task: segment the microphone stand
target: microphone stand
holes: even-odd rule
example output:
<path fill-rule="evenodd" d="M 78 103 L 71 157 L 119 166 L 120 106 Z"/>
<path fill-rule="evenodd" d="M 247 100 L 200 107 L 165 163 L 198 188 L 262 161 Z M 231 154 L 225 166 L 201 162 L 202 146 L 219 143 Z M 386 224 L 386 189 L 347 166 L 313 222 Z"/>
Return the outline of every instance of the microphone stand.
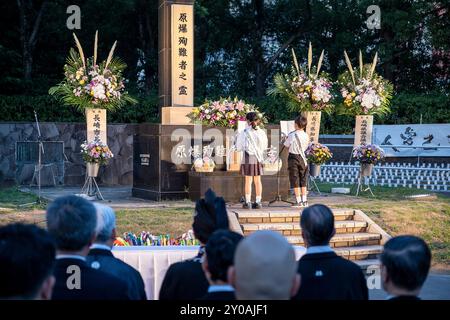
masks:
<path fill-rule="evenodd" d="M 38 145 L 38 159 L 37 170 L 35 166 L 35 172 L 32 179 L 30 187 L 31 189 L 31 185 L 32 185 L 37 171 L 37 185 L 38 189 L 37 200 L 34 202 L 21 205 L 22 206 L 27 206 L 35 204 L 40 204 L 42 203 L 41 196 L 41 178 L 42 160 L 42 156 L 45 152 L 44 153 L 43 140 L 41 134 L 40 127 L 37 114 L 35 110 L 34 109 L 34 114 L 38 135 L 37 139 Z"/>
<path fill-rule="evenodd" d="M 280 165 L 281 155 L 285 148 L 284 143 L 278 155 L 277 182 L 277 194 L 275 198 L 269 202 L 268 206 L 272 205 L 274 203 L 278 202 L 282 202 L 287 203 L 292 205 L 293 203 L 287 200 L 283 200 L 280 194 L 280 172 L 281 170 Z"/>
<path fill-rule="evenodd" d="M 41 202 L 41 179 L 42 159 L 42 154 L 44 154 L 44 150 L 40 127 L 37 114 L 35 110 L 34 111 L 35 118 L 38 134 L 38 149 L 39 147 L 38 154 L 38 196 L 37 203 L 40 204 Z"/>

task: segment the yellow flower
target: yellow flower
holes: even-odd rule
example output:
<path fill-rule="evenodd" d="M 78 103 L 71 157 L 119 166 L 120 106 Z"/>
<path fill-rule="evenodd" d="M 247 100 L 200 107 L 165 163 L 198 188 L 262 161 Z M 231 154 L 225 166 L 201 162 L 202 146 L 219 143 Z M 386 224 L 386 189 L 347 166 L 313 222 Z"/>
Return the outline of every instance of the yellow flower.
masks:
<path fill-rule="evenodd" d="M 84 85 L 85 83 L 85 81 L 83 79 L 79 81 L 80 86 L 81 85 Z"/>
<path fill-rule="evenodd" d="M 92 96 L 94 96 L 94 91 L 92 89 L 90 92 L 91 97 Z"/>
<path fill-rule="evenodd" d="M 351 95 L 353 97 L 357 96 L 356 95 L 355 92 L 352 92 Z"/>

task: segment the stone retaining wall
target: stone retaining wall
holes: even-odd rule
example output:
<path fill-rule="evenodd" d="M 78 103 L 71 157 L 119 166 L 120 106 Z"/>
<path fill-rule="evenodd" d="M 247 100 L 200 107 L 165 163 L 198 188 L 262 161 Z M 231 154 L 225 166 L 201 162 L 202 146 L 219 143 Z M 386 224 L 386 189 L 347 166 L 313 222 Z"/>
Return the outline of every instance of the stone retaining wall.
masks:
<path fill-rule="evenodd" d="M 102 167 L 99 172 L 98 183 L 105 186 L 124 185 L 132 185 L 133 181 L 133 136 L 136 131 L 137 124 L 112 124 L 108 126 L 108 144 L 114 155 L 114 157 L 107 166 Z M 68 161 L 65 162 L 64 185 L 80 185 L 84 182 L 85 166 L 80 153 L 80 145 L 86 138 L 86 125 L 83 123 L 40 123 L 42 138 L 46 141 L 64 141 L 64 151 Z M 15 149 L 16 141 L 35 141 L 37 138 L 37 130 L 34 123 L 0 123 L 0 174 L 3 180 L 14 180 L 16 176 Z M 21 184 L 26 184 L 30 183 L 34 169 L 34 165 L 26 165 L 17 174 L 17 182 Z M 43 169 L 41 179 L 43 185 L 52 185 L 51 171 L 47 169 Z"/>

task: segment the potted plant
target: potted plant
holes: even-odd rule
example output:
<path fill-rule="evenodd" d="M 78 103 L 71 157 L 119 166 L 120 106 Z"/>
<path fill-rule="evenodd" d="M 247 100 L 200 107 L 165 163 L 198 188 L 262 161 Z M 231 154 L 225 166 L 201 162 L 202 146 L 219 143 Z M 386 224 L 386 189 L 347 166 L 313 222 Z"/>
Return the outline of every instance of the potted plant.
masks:
<path fill-rule="evenodd" d="M 383 150 L 379 146 L 372 144 L 367 145 L 359 145 L 353 149 L 353 157 L 358 160 L 361 164 L 360 173 L 362 177 L 366 177 L 371 176 L 374 164 L 376 164 L 384 159 L 385 155 Z"/>
<path fill-rule="evenodd" d="M 318 143 L 310 143 L 305 153 L 310 165 L 309 166 L 310 174 L 312 177 L 316 177 L 320 175 L 320 171 L 321 165 L 325 163 L 331 159 L 333 155 L 330 151 L 328 147 L 322 144 Z"/>
<path fill-rule="evenodd" d="M 97 177 L 100 165 L 104 165 L 108 163 L 109 159 L 113 158 L 113 154 L 107 145 L 99 141 L 93 141 L 88 143 L 84 142 L 81 146 L 81 152 L 83 159 L 86 163 L 87 173 L 88 177 Z"/>

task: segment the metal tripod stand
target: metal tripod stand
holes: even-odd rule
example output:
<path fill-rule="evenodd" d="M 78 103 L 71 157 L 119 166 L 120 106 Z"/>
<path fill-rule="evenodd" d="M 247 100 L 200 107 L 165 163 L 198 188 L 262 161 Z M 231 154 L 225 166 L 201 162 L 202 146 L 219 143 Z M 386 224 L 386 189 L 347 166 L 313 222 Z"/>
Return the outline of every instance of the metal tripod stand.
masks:
<path fill-rule="evenodd" d="M 362 170 L 360 169 L 357 185 L 356 194 L 356 196 L 358 196 L 360 192 L 365 192 L 369 191 L 373 198 L 374 196 L 374 195 L 370 186 L 369 181 L 366 185 L 365 182 L 366 178 L 368 178 L 367 176 L 363 176 L 362 174 Z"/>
<path fill-rule="evenodd" d="M 280 194 L 280 161 L 278 161 L 277 180 L 277 194 L 275 198 L 273 200 L 269 201 L 269 206 L 277 202 L 282 202 L 287 203 L 292 205 L 293 203 L 287 200 L 283 200 Z M 281 155 L 285 147 L 284 144 L 278 155 L 278 160 L 282 159 L 281 158 Z"/>
<path fill-rule="evenodd" d="M 21 205 L 22 206 L 27 206 L 36 204 L 40 204 L 42 203 L 41 196 L 41 171 L 43 166 L 42 163 L 42 156 L 44 153 L 43 140 L 41 134 L 40 127 L 37 114 L 35 110 L 34 111 L 35 121 L 38 134 L 38 139 L 37 137 L 38 145 L 38 163 L 35 167 L 34 173 L 32 179 L 30 186 L 30 190 L 35 179 L 37 180 L 37 184 L 38 190 L 37 200 L 34 202 Z"/>
<path fill-rule="evenodd" d="M 89 197 L 95 197 L 99 200 L 104 200 L 97 183 L 96 182 L 95 177 L 89 176 L 87 174 L 85 182 L 82 188 L 81 193 L 86 195 Z"/>

